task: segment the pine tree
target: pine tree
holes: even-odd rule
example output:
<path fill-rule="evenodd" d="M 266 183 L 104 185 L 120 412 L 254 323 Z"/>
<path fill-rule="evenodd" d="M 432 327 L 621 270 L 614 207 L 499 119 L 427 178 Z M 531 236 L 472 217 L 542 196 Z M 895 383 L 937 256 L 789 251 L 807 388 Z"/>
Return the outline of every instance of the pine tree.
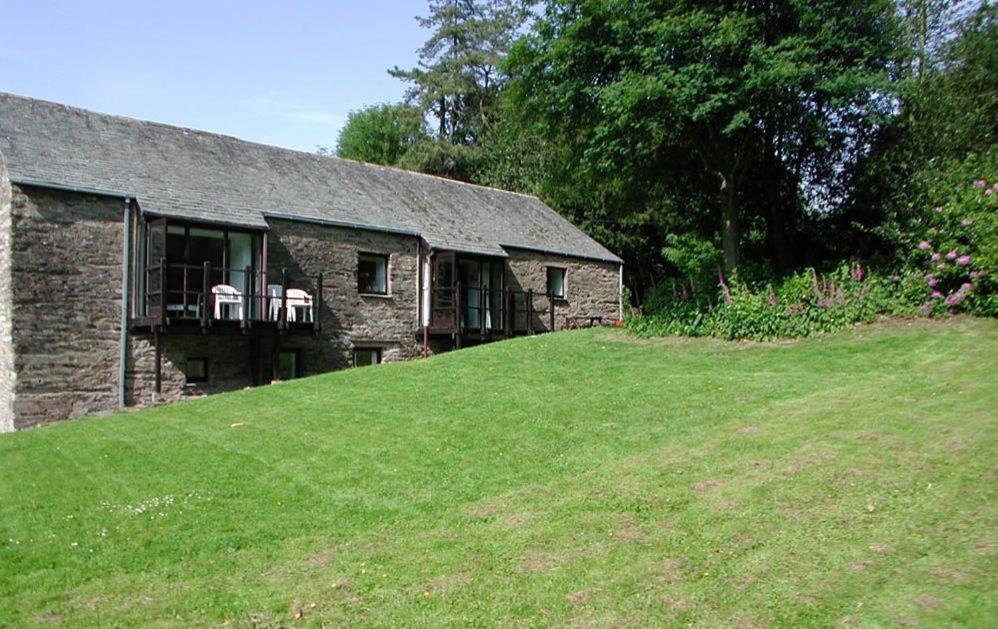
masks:
<path fill-rule="evenodd" d="M 416 68 L 406 70 L 396 67 L 389 71 L 391 75 L 412 84 L 406 95 L 407 101 L 423 110 L 425 116 L 436 120 L 434 128 L 438 140 L 457 145 L 476 145 L 488 125 L 504 78 L 499 67 L 514 37 L 529 14 L 521 0 L 430 0 L 429 16 L 416 18 L 421 27 L 433 30 L 431 36 L 419 51 L 419 62 Z"/>

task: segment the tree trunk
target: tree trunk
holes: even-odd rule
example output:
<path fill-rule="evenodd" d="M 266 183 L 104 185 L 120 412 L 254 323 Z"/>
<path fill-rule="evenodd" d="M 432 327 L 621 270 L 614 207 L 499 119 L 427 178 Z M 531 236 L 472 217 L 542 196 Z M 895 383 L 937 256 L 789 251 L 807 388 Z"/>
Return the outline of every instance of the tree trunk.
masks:
<path fill-rule="evenodd" d="M 736 267 L 738 262 L 739 228 L 738 212 L 735 202 L 735 193 L 733 177 L 721 174 L 722 216 L 722 236 L 723 252 L 725 269 L 730 272 Z"/>

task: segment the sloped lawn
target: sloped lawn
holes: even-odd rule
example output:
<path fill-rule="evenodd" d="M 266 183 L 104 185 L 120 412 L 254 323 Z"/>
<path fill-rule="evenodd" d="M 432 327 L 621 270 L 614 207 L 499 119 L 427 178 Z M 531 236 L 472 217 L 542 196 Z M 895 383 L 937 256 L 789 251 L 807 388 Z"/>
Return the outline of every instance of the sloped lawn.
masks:
<path fill-rule="evenodd" d="M 991 624 L 998 615 L 998 477 L 998 321 L 959 319 L 948 322 L 891 322 L 797 343 L 738 344 L 707 340 L 632 340 L 619 331 L 590 330 L 520 339 L 408 363 L 354 370 L 107 418 L 77 421 L 0 437 L 0 624 L 290 624 L 294 622 L 381 624 L 810 624 Z"/>

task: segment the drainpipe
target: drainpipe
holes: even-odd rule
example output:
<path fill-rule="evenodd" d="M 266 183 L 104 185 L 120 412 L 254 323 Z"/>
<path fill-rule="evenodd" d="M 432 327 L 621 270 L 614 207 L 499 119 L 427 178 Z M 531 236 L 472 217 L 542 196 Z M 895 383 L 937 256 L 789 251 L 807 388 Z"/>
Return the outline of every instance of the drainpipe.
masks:
<path fill-rule="evenodd" d="M 123 240 L 122 277 L 121 300 L 120 331 L 119 362 L 118 369 L 118 383 L 119 387 L 118 404 L 119 408 L 124 408 L 126 404 L 126 369 L 128 334 L 129 295 L 131 280 L 131 262 L 130 258 L 131 242 L 131 205 L 129 197 L 124 199 L 123 224 L 124 235 Z"/>
<path fill-rule="evenodd" d="M 624 294 L 623 273 L 623 262 L 619 266 L 618 298 L 618 319 L 623 320 L 623 298 Z"/>

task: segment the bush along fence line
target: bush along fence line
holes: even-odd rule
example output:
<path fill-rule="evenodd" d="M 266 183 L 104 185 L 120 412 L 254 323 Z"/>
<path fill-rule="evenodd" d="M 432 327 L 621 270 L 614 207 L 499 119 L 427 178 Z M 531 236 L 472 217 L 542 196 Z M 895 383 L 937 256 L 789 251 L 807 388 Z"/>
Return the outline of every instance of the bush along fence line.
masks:
<path fill-rule="evenodd" d="M 872 321 L 876 316 L 944 316 L 961 312 L 984 316 L 998 316 L 993 271 L 998 253 L 998 183 L 980 179 L 953 190 L 946 201 L 927 210 L 908 236 L 914 244 L 901 270 L 892 274 L 871 272 L 858 262 L 845 263 L 828 273 L 820 274 L 809 268 L 778 281 L 753 286 L 718 274 L 716 285 L 699 288 L 693 281 L 658 292 L 645 304 L 645 314 L 630 317 L 626 323 L 629 330 L 640 336 L 682 335 L 761 340 L 804 337 Z"/>

